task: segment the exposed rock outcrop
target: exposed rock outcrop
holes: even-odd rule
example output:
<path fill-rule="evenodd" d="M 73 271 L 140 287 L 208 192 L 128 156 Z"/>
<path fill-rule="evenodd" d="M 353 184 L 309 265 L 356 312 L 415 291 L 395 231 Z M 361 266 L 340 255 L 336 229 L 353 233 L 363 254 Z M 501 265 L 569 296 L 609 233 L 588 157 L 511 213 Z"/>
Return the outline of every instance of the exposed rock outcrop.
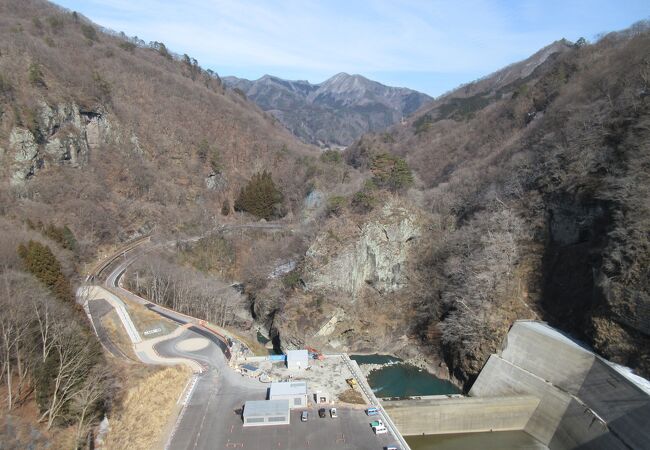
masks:
<path fill-rule="evenodd" d="M 11 132 L 9 138 L 9 147 L 13 154 L 13 162 L 11 166 L 11 183 L 15 185 L 23 183 L 28 178 L 33 175 L 36 169 L 38 152 L 38 147 L 34 135 L 28 130 L 23 128 L 15 127 Z"/>
<path fill-rule="evenodd" d="M 333 238 L 331 232 L 319 235 L 306 253 L 307 276 L 305 280 L 308 289 L 339 290 L 356 297 L 366 285 L 380 292 L 392 292 L 400 289 L 405 282 L 404 275 L 404 268 L 413 240 L 419 235 L 419 228 L 416 224 L 416 216 L 405 208 L 389 203 L 383 209 L 376 219 L 367 222 L 352 240 L 333 252 L 331 242 Z"/>
<path fill-rule="evenodd" d="M 44 102 L 40 102 L 37 114 L 36 126 L 32 131 L 22 127 L 13 127 L 9 137 L 9 147 L 13 154 L 13 160 L 10 165 L 12 185 L 21 185 L 40 169 L 49 165 L 69 165 L 73 167 L 82 167 L 88 162 L 91 152 L 98 150 L 102 144 L 112 140 L 111 125 L 104 112 L 83 110 L 73 103 L 62 103 L 52 107 Z M 139 148 L 136 137 L 135 145 Z"/>

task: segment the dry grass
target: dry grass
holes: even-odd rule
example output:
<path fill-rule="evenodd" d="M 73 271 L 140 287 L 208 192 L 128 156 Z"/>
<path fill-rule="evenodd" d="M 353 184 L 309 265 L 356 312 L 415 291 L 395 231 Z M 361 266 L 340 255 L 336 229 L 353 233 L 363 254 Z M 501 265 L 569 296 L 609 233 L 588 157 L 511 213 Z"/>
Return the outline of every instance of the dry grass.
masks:
<path fill-rule="evenodd" d="M 137 358 L 133 350 L 132 344 L 126 333 L 118 316 L 115 310 L 113 310 L 101 318 L 101 322 L 108 334 L 112 342 L 129 357 L 137 361 Z"/>
<path fill-rule="evenodd" d="M 5 404 L 0 409 L 0 449 L 11 449 L 32 448 L 37 449 L 46 448 L 54 450 L 59 450 L 75 448 L 76 430 L 74 426 L 62 427 L 57 427 L 47 430 L 44 423 L 39 423 L 38 419 L 40 415 L 33 393 L 10 412 L 6 411 Z M 5 387 L 0 387 L 0 399 L 6 398 L 6 391 Z"/>
<path fill-rule="evenodd" d="M 361 393 L 353 389 L 349 389 L 338 395 L 339 400 L 342 402 L 352 404 L 364 404 L 366 403 Z"/>
<path fill-rule="evenodd" d="M 135 326 L 140 333 L 142 338 L 144 339 L 148 338 L 141 333 L 147 330 L 164 324 L 165 329 L 169 332 L 173 331 L 177 326 L 177 324 L 140 305 L 133 302 L 126 298 L 121 296 L 120 298 L 125 304 L 127 310 Z M 158 335 L 152 335 L 151 337 L 155 337 Z"/>
<path fill-rule="evenodd" d="M 185 366 L 175 366 L 153 371 L 147 370 L 144 376 L 137 373 L 124 373 L 126 378 L 133 381 L 131 375 L 135 378 L 142 377 L 127 388 L 121 407 L 115 416 L 109 417 L 110 429 L 106 441 L 105 448 L 109 450 L 115 449 L 144 450 L 163 447 L 168 424 L 174 413 L 178 399 L 186 385 L 190 372 Z M 130 370 L 142 372 L 142 366 Z M 143 425 L 146 417 L 146 426 Z"/>

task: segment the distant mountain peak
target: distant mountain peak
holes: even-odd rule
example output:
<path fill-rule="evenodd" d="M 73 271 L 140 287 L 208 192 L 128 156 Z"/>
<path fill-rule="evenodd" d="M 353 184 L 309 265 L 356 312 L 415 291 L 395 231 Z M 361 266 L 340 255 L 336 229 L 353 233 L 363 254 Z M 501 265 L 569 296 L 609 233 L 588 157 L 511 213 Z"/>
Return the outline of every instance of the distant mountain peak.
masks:
<path fill-rule="evenodd" d="M 223 77 L 225 86 L 240 89 L 261 108 L 272 113 L 294 134 L 305 141 L 319 145 L 348 145 L 368 131 L 377 131 L 387 128 L 413 112 L 425 103 L 433 100 L 429 96 L 409 89 L 386 86 L 361 75 L 341 72 L 318 84 L 312 84 L 307 81 L 298 81 L 286 80 L 267 74 L 257 80 L 252 81 L 231 77 Z"/>

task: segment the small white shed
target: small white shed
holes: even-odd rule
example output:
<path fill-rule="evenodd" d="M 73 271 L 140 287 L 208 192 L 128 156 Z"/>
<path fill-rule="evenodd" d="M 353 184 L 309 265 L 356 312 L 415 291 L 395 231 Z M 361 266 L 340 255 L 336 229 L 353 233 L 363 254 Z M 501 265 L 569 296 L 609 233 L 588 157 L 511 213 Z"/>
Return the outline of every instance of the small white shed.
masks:
<path fill-rule="evenodd" d="M 293 370 L 301 370 L 307 368 L 309 363 L 309 355 L 308 351 L 303 349 L 304 350 L 288 350 L 286 356 L 287 368 Z"/>
<path fill-rule="evenodd" d="M 290 409 L 306 407 L 308 398 L 307 393 L 307 383 L 304 381 L 296 381 L 294 382 L 272 382 L 269 392 L 269 400 L 276 400 L 283 399 L 288 400 Z"/>

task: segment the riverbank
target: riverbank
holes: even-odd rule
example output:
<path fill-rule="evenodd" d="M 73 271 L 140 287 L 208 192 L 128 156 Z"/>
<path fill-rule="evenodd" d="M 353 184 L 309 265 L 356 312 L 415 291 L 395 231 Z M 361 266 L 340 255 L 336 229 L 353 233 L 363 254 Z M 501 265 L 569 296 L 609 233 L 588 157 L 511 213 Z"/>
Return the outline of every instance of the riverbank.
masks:
<path fill-rule="evenodd" d="M 406 360 L 390 355 L 365 354 L 367 355 L 350 355 L 358 364 L 371 387 L 379 398 L 416 396 L 457 394 L 461 391 L 450 380 L 441 378 L 427 370 L 427 366 L 420 360 Z"/>

